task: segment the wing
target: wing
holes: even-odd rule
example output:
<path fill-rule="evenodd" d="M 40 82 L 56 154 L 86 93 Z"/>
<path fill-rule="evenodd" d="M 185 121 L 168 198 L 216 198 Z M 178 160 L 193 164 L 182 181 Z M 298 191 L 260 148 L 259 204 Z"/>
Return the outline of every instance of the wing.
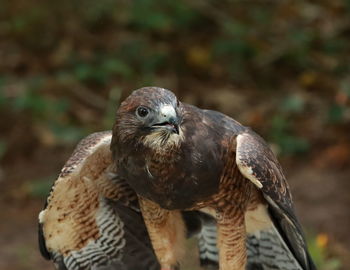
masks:
<path fill-rule="evenodd" d="M 236 139 L 236 162 L 239 169 L 243 176 L 253 182 L 263 195 L 268 204 L 268 211 L 273 222 L 274 227 L 272 232 L 267 231 L 267 234 L 271 233 L 278 236 L 284 245 L 283 249 L 290 250 L 303 270 L 311 270 L 316 269 L 307 250 L 305 239 L 300 225 L 294 213 L 292 198 L 284 175 L 281 167 L 274 155 L 262 138 L 247 128 L 246 130 L 238 135 Z M 267 238 L 273 242 L 272 237 Z"/>
<path fill-rule="evenodd" d="M 219 269 L 219 251 L 217 245 L 217 227 L 215 218 L 214 218 L 209 215 L 205 213 L 199 212 L 199 217 L 201 221 L 201 230 L 197 237 L 198 237 L 198 244 L 200 259 L 200 265 L 206 269 Z"/>
<path fill-rule="evenodd" d="M 39 213 L 39 244 L 42 255 L 46 258 L 53 260 L 57 269 L 61 270 L 100 269 L 122 269 L 129 270 L 140 269 L 159 269 L 159 265 L 152 248 L 142 216 L 139 210 L 137 197 L 124 180 L 119 178 L 114 172 L 109 147 L 111 139 L 111 132 L 100 132 L 91 135 L 81 141 L 63 168 L 58 178 L 55 182 L 46 203 L 45 209 Z"/>
<path fill-rule="evenodd" d="M 280 269 L 289 270 L 299 270 L 301 269 L 299 265 L 296 261 L 293 255 L 283 244 L 280 238 L 280 234 L 276 231 L 274 227 L 267 227 L 256 233 L 247 233 L 246 243 L 247 251 L 247 263 L 246 270 Z M 200 263 L 203 269 L 219 269 L 219 260 L 217 244 L 217 226 L 215 218 L 212 214 L 202 209 L 198 211 L 184 212 L 183 214 L 187 227 L 188 228 L 192 228 L 198 239 L 198 244 Z"/>

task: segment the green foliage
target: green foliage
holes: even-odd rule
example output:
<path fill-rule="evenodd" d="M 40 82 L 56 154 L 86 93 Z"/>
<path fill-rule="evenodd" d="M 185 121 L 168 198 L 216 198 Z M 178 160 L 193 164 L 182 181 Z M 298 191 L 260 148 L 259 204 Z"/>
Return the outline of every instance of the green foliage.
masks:
<path fill-rule="evenodd" d="M 52 121 L 47 121 L 46 126 L 55 137 L 55 140 L 60 143 L 67 144 L 73 144 L 86 135 L 87 133 L 84 128 L 78 127 L 74 125 L 66 125 L 68 124 Z"/>
<path fill-rule="evenodd" d="M 340 90 L 337 95 L 343 99 L 336 102 L 332 102 L 329 107 L 328 110 L 328 122 L 331 124 L 341 124 L 346 123 L 346 116 L 349 110 L 349 105 L 348 107 L 345 100 L 350 100 L 350 88 L 349 79 L 344 79 L 346 80 L 343 80 L 340 86 Z"/>
<path fill-rule="evenodd" d="M 107 130 L 110 129 L 113 125 L 115 121 L 115 114 L 118 105 L 120 104 L 121 100 L 121 89 L 117 88 L 119 87 L 115 87 L 110 90 L 110 92 L 107 107 L 105 112 L 103 124 L 103 128 Z"/>
<path fill-rule="evenodd" d="M 36 124 L 40 126 L 45 126 L 52 134 L 57 142 L 64 143 L 74 143 L 86 133 L 82 128 L 78 127 L 71 121 L 67 121 L 66 114 L 70 108 L 70 104 L 68 100 L 64 98 L 58 98 L 42 94 L 41 90 L 46 80 L 40 77 L 35 77 L 30 80 L 25 82 L 24 85 L 28 88 L 22 88 L 22 86 L 13 86 L 18 88 L 18 94 L 6 96 L 4 94 L 0 95 L 0 104 L 14 113 L 28 117 Z M 1 87 L 0 84 L 0 93 L 4 93 L 5 86 Z"/>
<path fill-rule="evenodd" d="M 195 23 L 198 16 L 197 12 L 193 9 L 188 4 L 181 0 L 179 1 L 166 0 L 162 1 L 148 0 L 136 0 L 132 1 L 130 21 L 130 24 L 134 26 L 138 29 L 142 31 L 146 31 L 167 32 L 176 30 L 180 31 L 185 29 Z"/>
<path fill-rule="evenodd" d="M 283 100 L 281 106 L 281 110 L 287 113 L 299 113 L 303 112 L 305 105 L 305 101 L 301 97 L 294 95 L 288 97 Z"/>
<path fill-rule="evenodd" d="M 18 95 L 13 98 L 9 99 L 9 104 L 13 110 L 19 112 L 24 111 L 32 113 L 34 118 L 40 118 L 45 117 L 46 113 L 52 109 L 50 102 L 43 96 L 38 93 L 38 89 L 42 86 L 42 80 L 39 78 L 34 78 L 27 82 L 26 83 L 28 88 L 23 91 L 23 94 Z"/>
<path fill-rule="evenodd" d="M 271 141 L 277 144 L 282 155 L 292 155 L 304 153 L 309 150 L 309 144 L 307 140 L 294 134 L 293 130 L 290 123 L 291 121 L 284 116 L 280 115 L 275 115 L 272 119 L 271 125 L 270 136 Z"/>
<path fill-rule="evenodd" d="M 1 160 L 5 153 L 7 149 L 7 143 L 5 141 L 1 140 L 0 141 L 0 160 Z"/>
<path fill-rule="evenodd" d="M 72 76 L 78 80 L 84 83 L 93 83 L 104 86 L 109 82 L 112 78 L 117 76 L 123 78 L 130 78 L 132 74 L 132 70 L 130 68 L 123 60 L 116 58 L 110 58 L 110 56 L 97 56 L 95 60 L 90 62 L 85 61 L 78 61 L 73 64 Z"/>
<path fill-rule="evenodd" d="M 317 236 L 309 235 L 308 239 L 307 237 L 308 247 L 309 251 L 314 262 L 319 270 L 337 270 L 341 268 L 341 263 L 339 259 L 330 257 L 329 255 L 329 251 L 326 244 L 323 244 L 320 240 L 320 238 L 328 236 L 320 235 Z"/>
<path fill-rule="evenodd" d="M 271 141 L 277 144 L 282 155 L 294 155 L 304 153 L 309 150 L 309 143 L 306 138 L 296 135 L 294 131 L 297 122 L 293 119 L 297 119 L 298 115 L 304 112 L 305 107 L 305 103 L 304 99 L 299 96 L 295 95 L 288 96 L 281 102 L 278 113 L 272 117 L 270 129 L 269 134 Z"/>
<path fill-rule="evenodd" d="M 0 108 L 5 105 L 6 100 L 7 100 L 3 92 L 3 85 L 4 85 L 6 81 L 5 78 L 4 78 L 0 76 Z"/>
<path fill-rule="evenodd" d="M 339 123 L 341 123 L 344 118 L 345 108 L 346 107 L 337 104 L 333 104 L 329 109 L 328 114 L 328 118 L 329 122 L 334 124 Z"/>
<path fill-rule="evenodd" d="M 263 1 L 201 1 L 143 0 L 123 1 L 103 0 L 99 1 L 63 0 L 58 2 L 41 0 L 15 1 L 0 2 L 0 35 L 5 40 L 0 45 L 2 60 L 0 64 L 0 106 L 15 113 L 30 116 L 36 124 L 46 127 L 61 142 L 73 141 L 87 132 L 75 127 L 80 126 L 76 110 L 76 95 L 67 94 L 67 88 L 72 93 L 84 89 L 95 97 L 101 97 L 102 101 L 93 108 L 98 108 L 96 115 L 104 120 L 92 119 L 90 124 L 83 123 L 87 130 L 98 129 L 97 121 L 105 129 L 113 117 L 113 107 L 107 100 L 117 88 L 119 93 L 126 89 L 132 89 L 160 82 L 159 78 L 170 78 L 176 87 L 191 89 L 192 85 L 187 82 L 187 78 L 195 78 L 204 83 L 223 85 L 237 85 L 257 91 L 269 89 L 283 89 L 292 83 L 302 92 L 312 90 L 328 93 L 323 101 L 324 111 L 329 113 L 326 121 L 332 124 L 345 124 L 347 112 L 346 104 L 336 103 L 332 94 L 340 90 L 349 94 L 347 78 L 350 70 L 348 50 L 347 24 L 343 22 L 349 13 L 348 1 L 334 3 L 330 0 L 314 3 L 305 0 L 297 1 L 274 1 L 267 4 Z M 296 95 L 283 100 L 274 117 L 264 116 L 271 127 L 270 138 L 280 146 L 282 153 L 292 155 L 306 151 L 309 147 L 307 140 L 295 132 L 298 118 L 303 111 L 306 102 Z M 21 84 L 14 94 L 9 89 L 9 84 Z M 314 78 L 301 80 L 300 75 L 312 73 Z"/>
<path fill-rule="evenodd" d="M 40 179 L 42 180 L 29 181 L 24 184 L 23 189 L 24 194 L 34 198 L 46 198 L 48 195 L 53 184 L 53 183 L 52 179 L 51 181 L 47 179 Z"/>
<path fill-rule="evenodd" d="M 108 22 L 112 20 L 115 12 L 117 11 L 116 1 L 112 0 L 102 0 L 98 1 L 90 0 L 84 0 L 84 2 L 75 0 L 71 2 L 73 2 L 74 11 L 78 12 L 81 17 L 82 21 L 86 24 L 91 27 L 95 27 L 104 22 Z M 83 8 L 81 8 L 83 4 Z"/>
<path fill-rule="evenodd" d="M 158 50 L 152 46 L 144 39 L 132 39 L 120 45 L 120 50 L 117 55 L 125 62 L 134 67 L 134 72 L 132 75 L 137 78 L 138 77 L 146 76 L 150 74 L 155 74 L 157 70 L 163 67 L 166 60 L 168 60 L 166 54 L 162 50 Z M 139 53 L 142 52 L 142 54 Z"/>

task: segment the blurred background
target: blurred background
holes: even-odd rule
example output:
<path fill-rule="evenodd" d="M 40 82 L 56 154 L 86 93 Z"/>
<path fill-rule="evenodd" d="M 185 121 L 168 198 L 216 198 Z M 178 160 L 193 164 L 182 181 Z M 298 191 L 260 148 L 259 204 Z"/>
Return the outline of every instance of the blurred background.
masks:
<path fill-rule="evenodd" d="M 312 255 L 321 270 L 350 269 L 350 139 L 350 0 L 320 0 L 316 1 L 294 0 L 187 0 L 119 0 L 66 0 L 56 1 L 34 0 L 0 0 L 0 252 L 0 269 L 15 270 L 52 269 L 52 265 L 41 258 L 37 248 L 37 216 L 43 205 L 51 185 L 79 139 L 90 133 L 111 128 L 118 105 L 133 90 L 144 86 L 155 85 L 173 90 L 182 101 L 206 108 L 219 110 L 252 127 L 269 142 L 281 161 L 292 188 L 298 216 L 306 231 Z"/>

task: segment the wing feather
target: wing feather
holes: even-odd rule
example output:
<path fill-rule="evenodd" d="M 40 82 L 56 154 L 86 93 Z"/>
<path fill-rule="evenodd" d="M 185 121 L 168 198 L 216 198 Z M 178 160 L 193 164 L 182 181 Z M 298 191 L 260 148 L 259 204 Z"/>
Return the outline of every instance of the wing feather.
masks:
<path fill-rule="evenodd" d="M 61 270 L 120 269 L 130 270 L 137 269 L 148 269 L 155 270 L 159 269 L 159 264 L 153 251 L 138 205 L 137 196 L 124 180 L 115 173 L 110 151 L 111 131 L 91 134 L 80 142 L 67 162 L 53 186 L 43 211 L 39 215 L 39 247 L 42 254 L 46 259 L 52 259 L 57 269 Z M 132 256 L 140 257 L 139 260 L 131 260 Z"/>
<path fill-rule="evenodd" d="M 252 131 L 248 129 L 246 131 L 238 135 L 236 139 L 236 162 L 239 169 L 243 176 L 253 182 L 262 192 L 264 197 L 268 203 L 270 215 L 276 227 L 289 248 L 303 268 L 309 270 L 316 269 L 308 253 L 305 239 L 300 225 L 294 213 L 292 198 L 287 182 L 280 165 L 275 156 L 262 138 Z"/>

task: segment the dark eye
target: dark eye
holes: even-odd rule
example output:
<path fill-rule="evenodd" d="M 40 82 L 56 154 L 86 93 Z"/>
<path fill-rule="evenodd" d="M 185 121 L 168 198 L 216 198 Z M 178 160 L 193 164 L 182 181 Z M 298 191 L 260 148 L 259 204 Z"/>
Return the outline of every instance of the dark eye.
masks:
<path fill-rule="evenodd" d="M 138 106 L 136 113 L 138 114 L 136 115 L 142 118 L 146 117 L 149 113 L 149 112 L 148 108 L 141 106 L 139 108 Z"/>

